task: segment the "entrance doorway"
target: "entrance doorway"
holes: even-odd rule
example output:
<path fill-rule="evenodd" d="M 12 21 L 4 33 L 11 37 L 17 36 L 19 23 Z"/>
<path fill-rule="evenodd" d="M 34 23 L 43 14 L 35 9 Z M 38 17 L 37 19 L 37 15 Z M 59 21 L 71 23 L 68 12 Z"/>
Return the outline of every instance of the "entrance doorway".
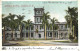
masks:
<path fill-rule="evenodd" d="M 41 34 L 37 34 L 39 35 L 39 38 L 41 38 Z"/>

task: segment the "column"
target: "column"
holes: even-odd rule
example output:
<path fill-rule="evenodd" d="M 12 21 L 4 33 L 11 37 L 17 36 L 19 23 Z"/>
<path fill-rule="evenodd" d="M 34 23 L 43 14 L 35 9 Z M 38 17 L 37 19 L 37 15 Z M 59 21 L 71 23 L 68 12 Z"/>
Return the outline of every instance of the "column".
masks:
<path fill-rule="evenodd" d="M 58 37 L 58 35 L 56 31 L 56 39 L 58 39 L 57 35 Z"/>

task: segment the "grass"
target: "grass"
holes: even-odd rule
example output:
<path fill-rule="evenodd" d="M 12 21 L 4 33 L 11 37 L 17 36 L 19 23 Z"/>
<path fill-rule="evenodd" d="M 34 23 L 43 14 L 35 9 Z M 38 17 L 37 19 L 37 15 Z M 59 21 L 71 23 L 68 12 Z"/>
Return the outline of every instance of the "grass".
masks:
<path fill-rule="evenodd" d="M 72 42 L 68 41 L 51 41 L 53 42 L 57 42 L 68 43 L 78 43 L 78 40 L 73 40 Z"/>
<path fill-rule="evenodd" d="M 73 43 L 78 43 L 78 40 L 74 40 Z"/>
<path fill-rule="evenodd" d="M 55 46 L 52 44 L 45 44 L 39 42 L 41 41 L 35 41 L 37 42 L 33 41 L 15 41 L 17 42 L 13 41 L 9 41 L 9 43 L 18 43 L 15 45 L 9 45 L 12 46 Z"/>
<path fill-rule="evenodd" d="M 71 42 L 67 40 L 68 41 L 64 40 L 58 40 L 60 41 L 56 40 L 58 41 L 50 40 L 46 41 L 46 40 L 35 41 L 34 39 L 33 41 L 31 40 L 27 41 L 8 41 L 8 43 L 14 44 L 16 45 L 6 45 L 9 46 L 56 46 L 56 44 L 47 44 L 41 42 L 53 42 L 57 43 L 56 42 L 69 43 L 74 43 L 75 42 L 76 44 L 77 40 L 74 40 L 74 42 Z"/>
<path fill-rule="evenodd" d="M 46 40 L 44 39 L 32 39 L 24 38 L 24 40 Z M 48 40 L 54 40 L 51 38 L 47 38 L 49 39 L 45 39 Z"/>
<path fill-rule="evenodd" d="M 54 42 L 58 42 L 67 43 L 71 43 L 68 41 L 51 41 Z"/>

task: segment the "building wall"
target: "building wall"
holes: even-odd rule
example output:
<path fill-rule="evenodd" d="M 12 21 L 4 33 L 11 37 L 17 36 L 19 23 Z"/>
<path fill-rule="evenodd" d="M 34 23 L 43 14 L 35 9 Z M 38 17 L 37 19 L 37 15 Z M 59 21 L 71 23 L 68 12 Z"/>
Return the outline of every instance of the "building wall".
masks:
<path fill-rule="evenodd" d="M 49 29 L 47 28 L 47 37 L 49 39 L 55 37 L 55 39 L 68 39 L 69 35 L 68 35 L 70 32 L 68 32 L 68 27 L 67 28 L 65 28 L 65 24 L 63 24 L 63 29 L 61 29 L 61 27 L 62 25 L 58 25 L 59 26 L 59 29 L 58 30 L 54 30 L 54 35 L 53 35 L 53 30 L 50 30 L 50 28 Z M 40 25 L 34 25 L 34 29 L 32 31 L 30 27 L 30 37 L 31 39 L 45 39 L 45 36 L 44 35 L 46 35 L 44 34 L 44 26 L 43 29 L 42 28 L 40 29 Z M 17 37 L 15 37 L 15 31 L 13 31 L 13 38 L 20 38 L 20 31 L 16 31 L 17 34 Z M 23 38 L 28 38 L 28 37 L 26 37 L 26 33 L 28 33 L 28 30 L 25 29 L 25 26 L 24 29 L 22 31 L 24 33 Z M 12 34 L 12 31 L 7 31 L 6 29 L 5 34 L 9 33 L 8 34 Z M 38 26 L 38 33 L 36 33 L 37 26 Z M 33 37 L 31 37 L 31 33 L 33 33 Z M 52 33 L 52 36 L 49 36 L 51 32 Z M 41 36 L 41 38 L 39 36 Z M 9 38 L 11 38 L 10 36 Z M 56 34 L 56 37 L 55 34 Z M 39 34 L 41 34 L 39 35 Z M 61 35 L 61 34 L 63 34 Z"/>
<path fill-rule="evenodd" d="M 7 40 L 11 40 L 12 38 L 12 31 L 5 31 L 5 35 Z M 15 31 L 17 32 L 13 31 L 13 37 L 14 39 L 19 38 L 20 38 L 20 31 Z M 14 34 L 17 33 L 16 35 Z M 17 37 L 16 38 L 16 36 L 17 36 Z"/>

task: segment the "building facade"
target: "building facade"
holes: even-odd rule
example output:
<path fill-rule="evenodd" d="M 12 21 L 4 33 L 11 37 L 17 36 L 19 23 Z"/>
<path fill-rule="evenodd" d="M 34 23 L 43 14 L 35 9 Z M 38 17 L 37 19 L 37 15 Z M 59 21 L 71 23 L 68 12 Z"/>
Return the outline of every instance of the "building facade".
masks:
<path fill-rule="evenodd" d="M 22 38 L 27 39 L 29 38 L 29 39 L 45 39 L 44 26 L 41 26 L 42 25 L 42 19 L 41 18 L 43 16 L 43 13 L 44 13 L 44 8 L 34 8 L 34 23 L 32 23 L 33 25 L 32 27 L 30 27 L 30 30 L 27 29 L 27 28 L 25 28 L 25 24 L 24 23 L 22 28 Z M 47 39 L 53 39 L 54 38 L 54 39 L 68 39 L 69 35 L 68 35 L 69 34 L 68 28 L 69 29 L 68 26 L 67 27 L 65 26 L 66 22 L 56 22 L 55 24 L 58 25 L 58 29 L 57 30 L 54 30 L 54 32 L 53 32 L 53 30 L 50 29 L 49 27 L 46 28 L 46 37 L 47 37 Z M 6 31 L 5 34 L 6 34 L 6 39 L 11 39 L 12 36 L 11 34 L 12 34 L 12 31 L 10 30 L 10 28 L 6 28 Z M 20 30 L 18 29 L 16 31 L 13 31 L 13 35 L 15 35 L 13 36 L 15 40 L 16 38 L 20 38 Z M 38 32 L 35 31 L 38 30 Z M 29 31 L 29 34 L 28 31 Z M 9 29 L 9 30 L 8 30 Z M 54 34 L 53 34 L 54 33 Z"/>

